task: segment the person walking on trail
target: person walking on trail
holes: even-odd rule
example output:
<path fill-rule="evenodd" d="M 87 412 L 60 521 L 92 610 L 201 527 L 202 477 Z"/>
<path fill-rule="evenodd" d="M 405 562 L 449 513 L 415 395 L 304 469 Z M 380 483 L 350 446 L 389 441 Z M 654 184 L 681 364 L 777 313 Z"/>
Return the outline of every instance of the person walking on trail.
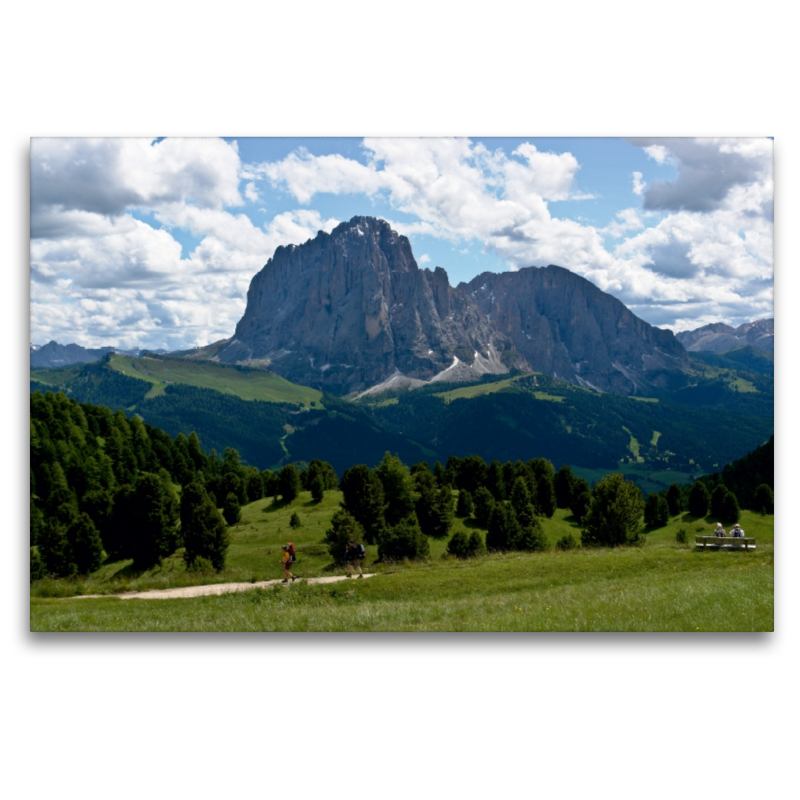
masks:
<path fill-rule="evenodd" d="M 292 557 L 288 545 L 283 545 L 282 548 L 283 552 L 281 561 L 279 562 L 283 569 L 285 577 L 282 581 L 282 583 L 288 583 L 291 578 L 292 583 L 297 578 L 290 571 L 289 567 L 292 562 Z"/>
<path fill-rule="evenodd" d="M 361 562 L 364 558 L 366 554 L 365 549 L 363 544 L 356 544 L 354 540 L 349 540 L 347 549 L 345 554 L 345 558 L 348 563 L 349 571 L 348 578 L 352 578 L 354 568 L 358 571 L 360 579 L 364 577 L 361 566 Z"/>

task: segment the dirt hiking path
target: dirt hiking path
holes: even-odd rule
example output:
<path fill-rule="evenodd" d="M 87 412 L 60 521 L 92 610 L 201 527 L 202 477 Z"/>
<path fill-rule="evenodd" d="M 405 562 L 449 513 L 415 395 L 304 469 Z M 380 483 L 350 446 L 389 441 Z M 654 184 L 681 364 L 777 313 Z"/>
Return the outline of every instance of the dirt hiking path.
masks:
<path fill-rule="evenodd" d="M 241 583 L 224 583 L 137 592 L 128 592 L 116 594 L 106 594 L 80 595 L 81 598 L 93 598 L 116 597 L 124 600 L 131 599 L 162 599 L 185 598 L 218 595 L 268 587 L 281 584 L 283 579 Z M 332 576 L 305 579 L 299 577 L 296 582 L 304 582 L 310 584 L 319 584 L 330 583 L 348 580 L 348 576 Z M 363 578 L 370 578 L 375 574 L 364 574 Z"/>

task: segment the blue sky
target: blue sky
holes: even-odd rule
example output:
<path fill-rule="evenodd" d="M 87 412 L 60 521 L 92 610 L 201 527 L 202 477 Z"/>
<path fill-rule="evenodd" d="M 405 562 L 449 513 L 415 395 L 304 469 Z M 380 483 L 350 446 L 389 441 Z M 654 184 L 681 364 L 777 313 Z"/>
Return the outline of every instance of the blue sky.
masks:
<path fill-rule="evenodd" d="M 409 238 L 420 267 L 444 266 L 453 286 L 482 272 L 557 264 L 574 271 L 620 299 L 647 322 L 677 331 L 719 321 L 734 325 L 773 314 L 772 141 L 765 139 L 482 138 L 206 138 L 202 139 L 33 139 L 31 149 L 31 340 L 40 345 L 52 339 L 92 346 L 186 348 L 229 337 L 243 312 L 249 283 L 279 245 L 301 242 L 356 215 L 381 216 Z"/>

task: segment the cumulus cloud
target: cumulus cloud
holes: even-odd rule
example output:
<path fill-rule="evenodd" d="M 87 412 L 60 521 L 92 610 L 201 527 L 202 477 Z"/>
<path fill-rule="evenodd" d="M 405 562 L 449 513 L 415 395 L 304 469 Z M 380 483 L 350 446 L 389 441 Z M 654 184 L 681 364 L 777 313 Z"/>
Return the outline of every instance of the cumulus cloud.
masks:
<path fill-rule="evenodd" d="M 670 158 L 679 170 L 675 181 L 652 180 L 644 192 L 644 209 L 650 210 L 678 211 L 682 210 L 706 212 L 721 208 L 730 191 L 736 187 L 743 187 L 755 183 L 772 184 L 772 143 L 768 139 L 734 140 L 677 138 L 673 139 L 654 140 L 638 138 L 629 140 L 639 146 L 660 163 Z"/>
<path fill-rule="evenodd" d="M 633 183 L 632 188 L 633 193 L 637 195 L 642 195 L 646 187 L 646 183 L 642 180 L 643 174 L 638 171 L 634 171 L 632 174 Z"/>

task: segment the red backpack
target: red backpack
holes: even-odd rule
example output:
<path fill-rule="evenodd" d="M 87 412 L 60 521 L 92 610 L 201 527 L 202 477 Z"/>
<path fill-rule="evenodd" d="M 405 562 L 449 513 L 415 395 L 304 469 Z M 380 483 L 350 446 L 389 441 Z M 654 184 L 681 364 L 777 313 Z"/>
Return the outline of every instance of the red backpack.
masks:
<path fill-rule="evenodd" d="M 287 543 L 288 552 L 290 556 L 290 563 L 295 563 L 296 559 L 295 549 L 292 541 Z"/>

